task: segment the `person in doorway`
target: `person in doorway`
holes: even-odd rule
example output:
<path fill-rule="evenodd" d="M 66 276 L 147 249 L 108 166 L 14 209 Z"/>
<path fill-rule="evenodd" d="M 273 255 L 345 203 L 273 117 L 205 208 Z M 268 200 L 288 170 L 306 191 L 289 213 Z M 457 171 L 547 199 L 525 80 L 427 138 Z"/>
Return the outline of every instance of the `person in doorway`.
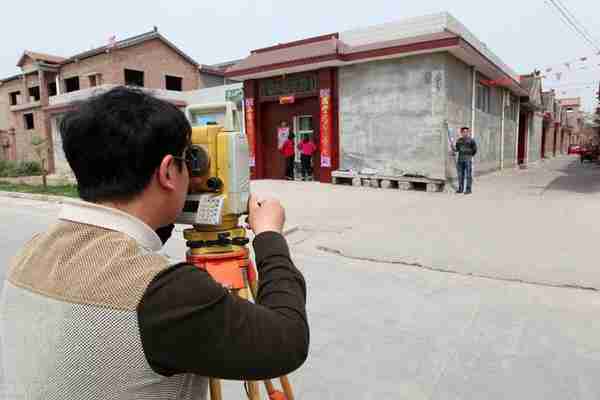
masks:
<path fill-rule="evenodd" d="M 313 154 L 316 150 L 316 146 L 309 137 L 308 135 L 305 135 L 302 141 L 298 144 L 298 148 L 301 154 L 302 178 L 304 180 L 311 178 L 313 173 L 312 168 L 312 158 Z"/>
<path fill-rule="evenodd" d="M 463 127 L 461 130 L 461 136 L 457 141 L 454 147 L 454 151 L 458 153 L 457 166 L 457 171 L 459 186 L 457 193 L 472 194 L 472 168 L 473 158 L 478 152 L 476 141 L 471 136 L 470 127 Z M 465 180 L 466 182 L 466 188 L 465 185 Z"/>
<path fill-rule="evenodd" d="M 281 121 L 279 126 L 277 129 L 278 148 L 280 151 L 282 147 L 287 139 L 290 132 L 290 129 L 288 125 L 287 121 Z"/>
<path fill-rule="evenodd" d="M 284 143 L 281 149 L 281 152 L 285 158 L 285 163 L 286 167 L 285 176 L 287 180 L 294 180 L 294 174 L 295 154 L 294 137 L 295 139 L 294 133 L 290 132 L 287 139 Z"/>

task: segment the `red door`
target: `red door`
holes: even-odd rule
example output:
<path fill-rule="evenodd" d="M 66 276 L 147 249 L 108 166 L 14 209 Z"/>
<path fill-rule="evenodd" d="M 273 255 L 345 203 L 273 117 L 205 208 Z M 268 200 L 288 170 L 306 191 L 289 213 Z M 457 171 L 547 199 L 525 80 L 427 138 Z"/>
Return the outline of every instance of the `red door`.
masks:
<path fill-rule="evenodd" d="M 266 102 L 261 104 L 261 137 L 260 144 L 263 148 L 264 179 L 283 179 L 285 176 L 285 159 L 278 149 L 277 129 L 282 121 L 286 121 L 292 129 L 294 116 L 301 115 L 313 115 L 313 121 L 319 121 L 319 102 L 317 97 L 309 97 L 311 98 L 298 99 L 292 104 L 280 104 L 277 102 Z M 313 167 L 315 180 L 318 180 L 320 169 L 319 150 L 313 158 Z M 314 137 L 315 143 L 319 147 L 318 124 L 316 123 Z"/>

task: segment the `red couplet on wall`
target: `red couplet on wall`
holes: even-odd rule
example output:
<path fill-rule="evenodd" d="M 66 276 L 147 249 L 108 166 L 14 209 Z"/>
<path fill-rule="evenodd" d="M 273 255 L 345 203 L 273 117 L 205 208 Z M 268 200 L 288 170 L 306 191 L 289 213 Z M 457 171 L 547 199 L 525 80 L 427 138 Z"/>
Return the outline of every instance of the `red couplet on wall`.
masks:
<path fill-rule="evenodd" d="M 256 151 L 255 128 L 255 117 L 254 98 L 245 99 L 246 132 L 249 149 L 249 167 L 256 167 L 256 156 L 255 149 Z"/>
<path fill-rule="evenodd" d="M 320 137 L 321 159 L 321 167 L 327 168 L 331 168 L 332 144 L 332 114 L 331 93 L 331 89 L 320 89 Z"/>

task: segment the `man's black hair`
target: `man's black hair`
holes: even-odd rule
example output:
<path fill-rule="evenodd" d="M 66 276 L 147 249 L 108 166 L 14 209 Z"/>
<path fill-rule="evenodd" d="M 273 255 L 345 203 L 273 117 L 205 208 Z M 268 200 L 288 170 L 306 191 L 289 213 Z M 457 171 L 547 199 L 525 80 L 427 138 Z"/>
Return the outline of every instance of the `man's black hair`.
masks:
<path fill-rule="evenodd" d="M 461 129 L 461 132 L 463 132 L 471 129 L 470 128 L 470 127 L 463 126 Z"/>
<path fill-rule="evenodd" d="M 96 96 L 80 104 L 77 109 L 66 114 L 60 125 L 60 129 L 64 152 L 69 164 L 77 179 L 79 194 L 83 200 L 94 202 L 122 200 L 130 200 L 140 194 L 150 182 L 153 175 L 166 155 L 181 156 L 190 140 L 191 128 L 183 113 L 172 104 L 158 99 L 138 89 L 126 87 L 118 87 Z"/>

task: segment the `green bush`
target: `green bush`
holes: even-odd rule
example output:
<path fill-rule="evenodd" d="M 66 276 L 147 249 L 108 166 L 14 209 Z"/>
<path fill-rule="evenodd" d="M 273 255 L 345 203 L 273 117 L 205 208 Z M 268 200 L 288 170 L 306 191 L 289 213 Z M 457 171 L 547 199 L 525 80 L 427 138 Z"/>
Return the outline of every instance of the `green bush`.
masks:
<path fill-rule="evenodd" d="M 42 170 L 41 166 L 38 162 L 32 161 L 22 161 L 18 162 L 7 160 L 0 160 L 0 177 L 11 177 L 34 176 L 38 176 L 42 174 Z"/>

